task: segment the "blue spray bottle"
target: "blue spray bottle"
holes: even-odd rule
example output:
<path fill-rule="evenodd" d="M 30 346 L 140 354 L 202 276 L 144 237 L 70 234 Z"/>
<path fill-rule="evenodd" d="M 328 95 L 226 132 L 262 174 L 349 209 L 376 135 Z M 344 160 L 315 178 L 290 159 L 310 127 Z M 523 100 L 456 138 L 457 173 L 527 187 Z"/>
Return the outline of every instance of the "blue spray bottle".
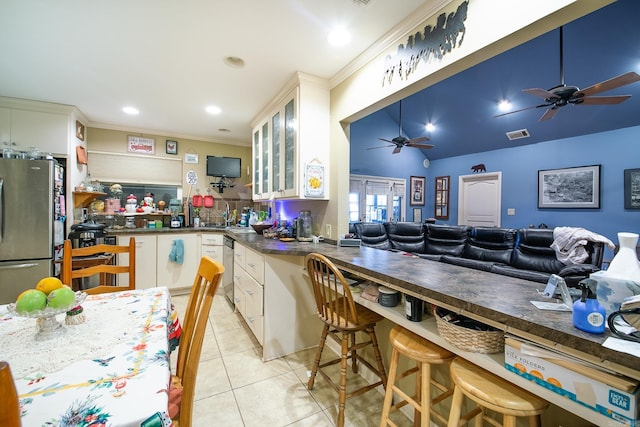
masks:
<path fill-rule="evenodd" d="M 575 327 L 586 332 L 600 334 L 605 332 L 606 314 L 605 308 L 598 303 L 596 295 L 597 283 L 594 279 L 587 278 L 578 283 L 582 292 L 581 298 L 574 302 L 573 307 L 573 323 Z"/>

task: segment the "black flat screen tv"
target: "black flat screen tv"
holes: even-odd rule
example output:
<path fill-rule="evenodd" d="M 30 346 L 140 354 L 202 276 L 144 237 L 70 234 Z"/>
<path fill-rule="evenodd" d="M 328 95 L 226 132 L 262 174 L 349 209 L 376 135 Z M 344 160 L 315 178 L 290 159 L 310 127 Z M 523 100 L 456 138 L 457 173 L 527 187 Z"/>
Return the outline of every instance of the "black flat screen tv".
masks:
<path fill-rule="evenodd" d="M 206 175 L 215 177 L 240 178 L 241 174 L 241 159 L 237 158 L 217 156 L 207 156 L 206 161 Z"/>

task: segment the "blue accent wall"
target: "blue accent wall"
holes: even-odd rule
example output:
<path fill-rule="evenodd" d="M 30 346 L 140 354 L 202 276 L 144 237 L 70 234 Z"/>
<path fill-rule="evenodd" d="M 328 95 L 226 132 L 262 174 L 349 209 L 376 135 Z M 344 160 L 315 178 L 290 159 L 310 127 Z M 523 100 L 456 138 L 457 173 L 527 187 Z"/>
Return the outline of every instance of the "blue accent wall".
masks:
<path fill-rule="evenodd" d="M 426 204 L 423 211 L 423 219 L 434 215 L 434 177 L 444 175 L 451 175 L 450 210 L 449 220 L 437 223 L 457 224 L 458 176 L 472 174 L 471 166 L 480 163 L 485 164 L 487 172 L 502 172 L 502 203 L 501 222 L 503 227 L 518 228 L 544 223 L 550 227 L 563 226 L 582 227 L 605 236 L 618 244 L 617 233 L 621 231 L 640 233 L 640 210 L 624 210 L 624 169 L 640 168 L 640 126 L 577 137 L 432 161 L 429 168 L 425 169 L 422 163 L 429 150 L 405 148 L 399 154 L 391 155 L 392 147 L 365 151 L 366 147 L 377 145 L 378 137 L 393 137 L 394 123 L 384 123 L 378 118 L 364 118 L 351 125 L 351 173 L 396 177 L 409 179 L 410 175 L 427 176 Z M 582 166 L 601 164 L 601 207 L 597 209 L 537 209 L 538 170 Z M 509 208 L 515 209 L 516 214 L 511 216 L 506 215 Z"/>

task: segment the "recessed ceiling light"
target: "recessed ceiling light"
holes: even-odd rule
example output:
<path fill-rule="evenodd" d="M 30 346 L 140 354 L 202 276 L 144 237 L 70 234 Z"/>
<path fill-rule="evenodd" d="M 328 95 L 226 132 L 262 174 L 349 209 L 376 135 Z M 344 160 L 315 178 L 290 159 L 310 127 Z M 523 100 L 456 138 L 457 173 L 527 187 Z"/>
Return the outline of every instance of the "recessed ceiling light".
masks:
<path fill-rule="evenodd" d="M 212 105 L 208 106 L 205 109 L 209 114 L 216 115 L 221 113 L 221 109 L 219 107 Z"/>
<path fill-rule="evenodd" d="M 329 33 L 327 38 L 329 43 L 334 46 L 343 46 L 347 44 L 351 41 L 351 34 L 343 28 L 336 28 Z"/>
<path fill-rule="evenodd" d="M 136 108 L 131 106 L 127 106 L 122 108 L 122 111 L 127 114 L 132 115 L 137 115 L 139 114 L 139 110 Z"/>
<path fill-rule="evenodd" d="M 433 123 L 430 122 L 425 125 L 425 129 L 430 132 L 435 130 L 436 127 L 435 126 Z"/>
<path fill-rule="evenodd" d="M 511 110 L 511 104 L 509 100 L 503 99 L 498 103 L 498 107 L 500 111 L 508 111 L 510 108 Z"/>
<path fill-rule="evenodd" d="M 243 59 L 239 57 L 233 56 L 228 56 L 223 59 L 224 63 L 231 67 L 236 68 L 241 68 L 245 66 L 245 63 Z"/>

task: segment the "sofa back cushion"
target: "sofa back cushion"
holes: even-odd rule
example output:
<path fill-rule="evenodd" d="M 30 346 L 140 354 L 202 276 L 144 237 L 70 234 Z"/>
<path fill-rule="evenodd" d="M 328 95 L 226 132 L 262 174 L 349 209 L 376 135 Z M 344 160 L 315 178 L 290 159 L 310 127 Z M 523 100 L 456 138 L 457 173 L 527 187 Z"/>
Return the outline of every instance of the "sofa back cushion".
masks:
<path fill-rule="evenodd" d="M 512 229 L 489 227 L 474 227 L 470 232 L 469 236 L 462 252 L 462 257 L 475 260 L 495 262 L 505 264 L 510 264 L 517 237 L 517 230 Z"/>
<path fill-rule="evenodd" d="M 518 237 L 519 241 L 513 255 L 511 264 L 518 269 L 538 271 L 557 274 L 565 265 L 556 258 L 555 251 L 550 247 L 554 240 L 553 233 L 553 229 L 530 229 L 524 228 L 518 230 Z"/>
<path fill-rule="evenodd" d="M 382 223 L 354 223 L 355 236 L 361 240 L 362 245 L 382 249 L 390 249 L 391 247 L 385 227 Z"/>
<path fill-rule="evenodd" d="M 384 224 L 392 249 L 415 253 L 424 253 L 425 247 L 425 238 L 423 225 L 421 223 L 407 222 L 389 222 Z"/>
<path fill-rule="evenodd" d="M 432 224 L 425 224 L 426 247 L 424 252 L 428 254 L 443 255 L 460 256 L 463 250 L 471 228 L 470 226 L 455 226 Z"/>

